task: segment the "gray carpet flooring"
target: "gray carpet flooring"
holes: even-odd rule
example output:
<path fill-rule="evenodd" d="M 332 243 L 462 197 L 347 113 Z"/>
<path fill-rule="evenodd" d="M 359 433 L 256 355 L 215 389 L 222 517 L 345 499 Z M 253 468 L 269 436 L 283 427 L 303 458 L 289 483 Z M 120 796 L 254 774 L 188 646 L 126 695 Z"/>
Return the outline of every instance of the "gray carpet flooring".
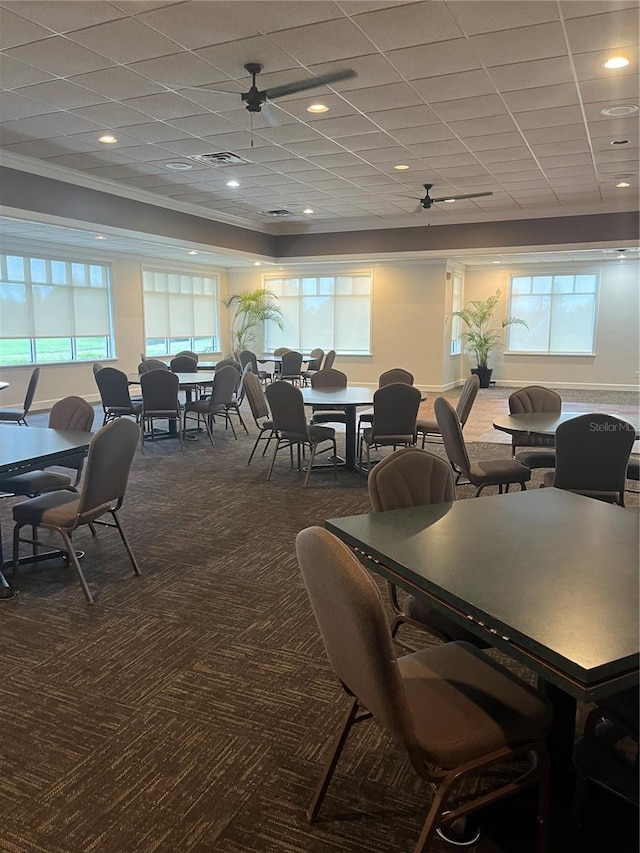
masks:
<path fill-rule="evenodd" d="M 122 519 L 144 574 L 134 577 L 116 534 L 102 529 L 94 541 L 87 530 L 78 533 L 76 545 L 87 550 L 83 565 L 97 604 L 87 608 L 73 574 L 60 561 L 23 570 L 16 599 L 0 604 L 3 633 L 0 676 L 0 793 L 3 805 L 0 851 L 15 853 L 173 853 L 274 851 L 308 853 L 411 851 L 418 836 L 429 796 L 398 749 L 372 724 L 365 724 L 347 747 L 317 826 L 308 827 L 304 815 L 327 743 L 343 711 L 341 692 L 327 663 L 296 564 L 293 543 L 298 530 L 332 517 L 368 511 L 366 480 L 352 473 L 314 473 L 308 490 L 283 454 L 268 484 L 266 459 L 259 456 L 249 468 L 246 463 L 255 432 L 236 441 L 218 425 L 214 449 L 203 437 L 179 450 L 176 439 L 149 443 L 144 454 L 136 453 Z M 527 811 L 513 837 L 503 842 L 487 835 L 476 849 L 485 853 L 531 850 L 534 826 Z M 601 847 L 593 827 L 585 836 L 585 850 L 633 851 L 637 841 L 624 825 L 615 837 L 615 847 Z M 471 456 L 508 455 L 509 447 L 477 444 L 470 447 Z M 0 502 L 5 549 L 9 546 L 11 498 Z M 417 644 L 430 642 L 427 635 L 406 630 L 405 639 Z M 434 843 L 434 853 L 453 850 L 443 842 Z M 33 425 L 47 423 L 44 415 L 33 417 Z M 469 497 L 473 490 L 463 487 L 459 497 Z"/>

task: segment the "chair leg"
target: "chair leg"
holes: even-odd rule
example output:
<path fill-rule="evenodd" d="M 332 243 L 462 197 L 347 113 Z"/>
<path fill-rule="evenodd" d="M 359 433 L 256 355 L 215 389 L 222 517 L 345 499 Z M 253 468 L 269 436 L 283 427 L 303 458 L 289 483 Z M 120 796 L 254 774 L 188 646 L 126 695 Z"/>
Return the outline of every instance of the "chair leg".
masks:
<path fill-rule="evenodd" d="M 59 528 L 58 531 L 61 535 L 66 549 L 69 562 L 73 565 L 84 595 L 87 604 L 94 604 L 94 600 L 89 588 L 84 574 L 76 554 L 75 549 L 69 536 L 66 532 Z"/>
<path fill-rule="evenodd" d="M 276 436 L 276 444 L 268 474 L 267 480 L 270 480 L 275 463 L 276 456 L 279 449 L 280 443 L 280 438 Z"/>
<path fill-rule="evenodd" d="M 122 540 L 131 563 L 135 574 L 139 576 L 141 573 L 135 557 L 128 541 L 127 537 L 126 537 L 119 520 L 116 514 L 116 510 L 112 510 L 111 515 Z"/>
<path fill-rule="evenodd" d="M 256 439 L 256 440 L 253 446 L 247 465 L 250 465 L 261 438 L 264 431 L 261 431 Z"/>
<path fill-rule="evenodd" d="M 358 709 L 357 699 L 353 699 L 344 718 L 342 726 L 333 743 L 331 752 L 315 791 L 310 805 L 307 811 L 307 819 L 309 823 L 313 823 L 317 817 L 332 777 L 351 729 L 355 721 Z"/>
<path fill-rule="evenodd" d="M 315 444 L 311 444 L 311 452 L 304 483 L 304 488 L 307 488 L 308 483 L 310 476 L 314 460 L 316 454 L 317 444 L 313 443 Z M 298 449 L 300 446 L 298 444 Z"/>

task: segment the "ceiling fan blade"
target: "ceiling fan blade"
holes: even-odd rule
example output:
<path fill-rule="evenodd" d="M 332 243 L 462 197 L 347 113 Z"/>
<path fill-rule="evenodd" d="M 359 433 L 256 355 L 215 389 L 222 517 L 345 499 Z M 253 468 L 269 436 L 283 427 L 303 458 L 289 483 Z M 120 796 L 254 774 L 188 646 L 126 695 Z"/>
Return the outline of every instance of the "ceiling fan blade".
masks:
<path fill-rule="evenodd" d="M 460 200 L 480 197 L 484 197 L 493 195 L 493 192 L 479 192 L 481 193 L 476 193 L 460 195 L 452 195 L 436 198 L 430 199 L 435 203 L 440 202 L 444 202 L 450 199 L 453 200 Z"/>
<path fill-rule="evenodd" d="M 216 94 L 222 94 L 238 96 L 242 94 L 240 91 L 222 90 L 206 86 L 207 85 L 197 86 L 180 85 L 170 89 L 170 91 L 177 92 L 181 90 L 186 90 L 202 92 L 208 92 Z"/>
<path fill-rule="evenodd" d="M 343 69 L 345 70 L 333 72 L 323 75 L 277 86 L 259 93 L 264 96 L 269 100 L 273 100 L 277 98 L 326 85 L 355 77 L 357 74 L 353 69 Z"/>
<path fill-rule="evenodd" d="M 264 104 L 260 112 L 260 114 L 263 118 L 266 124 L 272 127 L 277 127 L 281 125 L 274 110 L 278 108 L 274 105 Z"/>

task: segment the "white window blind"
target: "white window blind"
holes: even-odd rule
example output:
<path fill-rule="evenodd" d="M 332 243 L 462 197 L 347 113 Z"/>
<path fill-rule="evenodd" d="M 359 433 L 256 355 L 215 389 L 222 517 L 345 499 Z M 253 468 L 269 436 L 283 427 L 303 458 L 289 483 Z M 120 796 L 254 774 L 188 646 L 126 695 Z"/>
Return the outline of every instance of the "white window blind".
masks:
<path fill-rule="evenodd" d="M 81 261 L 68 261 L 36 256 L 1 254 L 0 259 L 0 365 L 50 361 L 81 360 L 105 358 L 113 355 L 110 267 L 105 264 Z"/>
<path fill-rule="evenodd" d="M 143 274 L 144 308 L 146 347 L 147 354 L 168 354 L 182 348 L 190 348 L 197 352 L 216 351 L 218 338 L 218 280 L 216 276 L 193 275 L 168 271 L 144 269 Z"/>
<path fill-rule="evenodd" d="M 460 271 L 454 270 L 452 278 L 452 313 L 463 309 L 463 276 Z M 453 316 L 451 324 L 451 354 L 458 354 L 462 352 L 462 323 L 461 318 Z"/>
<path fill-rule="evenodd" d="M 508 351 L 515 352 L 547 353 L 554 354 L 591 354 L 594 350 L 594 343 L 598 279 L 597 272 L 533 275 L 512 275 L 510 289 L 510 315 L 525 320 L 529 326 L 513 325 L 508 328 Z"/>
<path fill-rule="evenodd" d="M 266 323 L 265 345 L 268 352 L 283 346 L 305 352 L 318 347 L 327 351 L 334 348 L 340 354 L 369 355 L 371 350 L 371 321 L 372 277 L 370 273 L 351 275 L 265 278 L 264 285 L 278 297 L 278 302 L 283 314 L 284 326 L 282 330 L 273 322 Z"/>

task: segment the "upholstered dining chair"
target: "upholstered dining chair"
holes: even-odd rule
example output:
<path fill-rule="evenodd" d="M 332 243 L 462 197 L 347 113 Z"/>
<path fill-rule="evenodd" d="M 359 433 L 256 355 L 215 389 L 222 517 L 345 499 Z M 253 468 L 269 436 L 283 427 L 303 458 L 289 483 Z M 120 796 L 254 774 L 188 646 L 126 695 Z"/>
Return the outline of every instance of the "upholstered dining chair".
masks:
<path fill-rule="evenodd" d="M 152 370 L 141 375 L 140 380 L 143 400 L 142 406 L 140 436 L 141 452 L 144 453 L 145 437 L 145 428 L 150 428 L 150 436 L 153 438 L 153 422 L 157 419 L 176 422 L 176 434 L 179 438 L 181 450 L 184 450 L 182 430 L 180 428 L 181 417 L 178 397 L 179 381 L 176 374 L 168 370 Z"/>
<path fill-rule="evenodd" d="M 462 429 L 463 429 L 469 417 L 480 386 L 480 380 L 475 374 L 468 377 L 463 386 L 462 390 L 455 407 L 455 410 Z M 418 418 L 416 424 L 416 430 L 417 436 L 422 436 L 422 448 L 424 448 L 428 436 L 436 436 L 441 437 L 439 427 L 437 421 L 435 418 Z"/>
<path fill-rule="evenodd" d="M 322 367 L 322 369 L 332 369 L 336 358 L 336 351 L 332 349 L 326 353 Z"/>
<path fill-rule="evenodd" d="M 82 456 L 66 458 L 61 466 L 76 472 L 75 479 L 65 474 L 50 470 L 36 470 L 5 478 L 0 478 L 0 491 L 16 495 L 33 497 L 42 493 L 62 489 L 69 489 L 73 491 L 79 482 L 86 457 Z M 78 396 L 70 396 L 55 403 L 49 415 L 48 426 L 53 429 L 86 432 L 91 432 L 94 419 L 94 409 L 88 402 Z"/>
<path fill-rule="evenodd" d="M 289 447 L 293 465 L 293 447 L 296 446 L 298 470 L 301 471 L 301 450 L 309 446 L 310 454 L 304 484 L 305 489 L 308 485 L 316 454 L 320 445 L 327 444 L 320 452 L 333 451 L 333 462 L 334 478 L 336 477 L 337 453 L 335 429 L 325 426 L 309 425 L 306 419 L 302 391 L 285 380 L 281 380 L 270 384 L 265 391 L 270 408 L 275 432 L 275 447 L 267 479 L 270 480 L 278 451 Z"/>
<path fill-rule="evenodd" d="M 455 487 L 452 469 L 445 460 L 427 451 L 413 447 L 399 449 L 372 468 L 368 478 L 368 489 L 373 511 L 380 512 L 434 504 L 444 504 L 455 500 Z M 463 627 L 433 609 L 421 599 L 409 594 L 405 595 L 401 603 L 396 585 L 388 582 L 389 593 L 394 615 L 391 624 L 391 636 L 395 637 L 401 625 L 407 623 L 419 628 L 426 630 L 444 640 L 464 640 L 481 647 L 486 645 Z"/>
<path fill-rule="evenodd" d="M 110 420 L 124 416 L 132 416 L 138 421 L 142 410 L 142 403 L 131 399 L 127 375 L 118 369 L 110 367 L 105 367 L 95 374 L 95 380 L 99 390 L 104 413 L 103 426 Z"/>
<path fill-rule="evenodd" d="M 277 357 L 281 357 L 291 350 L 287 347 L 279 347 L 273 350 L 273 355 Z M 281 362 L 275 362 L 274 367 L 274 378 L 280 378 L 281 370 Z"/>
<path fill-rule="evenodd" d="M 387 735 L 404 751 L 415 772 L 433 791 L 430 807 L 413 853 L 432 851 L 435 833 L 482 807 L 516 793 L 529 786 L 538 786 L 537 853 L 545 852 L 549 803 L 549 759 L 543 742 L 551 720 L 551 710 L 542 695 L 474 646 L 463 642 L 439 644 L 397 658 L 378 587 L 345 544 L 323 528 L 313 527 L 301 531 L 296 538 L 297 558 L 329 661 L 348 698 L 347 709 L 307 812 L 309 822 L 315 821 L 350 731 L 358 723 L 373 718 Z M 466 786 L 464 799 L 458 797 L 461 781 L 492 770 L 500 763 L 505 775 L 492 780 L 491 788 Z"/>
<path fill-rule="evenodd" d="M 635 439 L 635 430 L 632 425 L 612 415 L 601 413 L 592 413 L 578 416 L 559 425 L 556 431 L 556 470 L 545 473 L 543 486 L 551 486 L 624 506 L 624 491 L 631 450 Z"/>
<path fill-rule="evenodd" d="M 251 364 L 251 369 L 254 375 L 258 377 L 262 383 L 266 383 L 272 380 L 272 374 L 265 370 L 259 368 L 256 354 L 254 352 L 247 350 L 243 350 L 238 355 L 238 360 L 243 370 L 247 364 Z"/>
<path fill-rule="evenodd" d="M 261 381 L 253 372 L 249 371 L 244 377 L 244 389 L 258 433 L 249 458 L 247 464 L 250 464 L 260 441 L 266 441 L 262 456 L 264 456 L 269 445 L 271 438 L 275 435 L 274 426 L 270 413 L 267 401 Z"/>
<path fill-rule="evenodd" d="M 301 374 L 304 384 L 308 385 L 313 374 L 321 370 L 324 357 L 324 350 L 320 348 L 316 348 L 310 351 L 308 363 L 307 361 L 306 370 L 302 370 Z"/>
<path fill-rule="evenodd" d="M 243 367 L 237 380 L 233 395 L 229 403 L 225 404 L 226 411 L 225 420 L 225 429 L 231 422 L 231 416 L 235 415 L 238 419 L 240 425 L 248 436 L 249 432 L 242 415 L 241 407 L 245 397 L 244 382 L 247 372 L 252 371 L 252 367 L 251 363 L 246 363 Z M 234 429 L 234 436 L 237 437 Z"/>
<path fill-rule="evenodd" d="M 7 409 L 0 409 L 0 422 L 11 423 L 28 426 L 26 417 L 30 410 L 34 399 L 39 379 L 40 371 L 40 367 L 35 367 L 32 372 L 28 384 L 22 409 L 11 410 Z"/>
<path fill-rule="evenodd" d="M 63 490 L 49 492 L 17 504 L 13 508 L 14 527 L 13 540 L 13 569 L 12 584 L 16 584 L 20 542 L 34 544 L 34 540 L 23 539 L 20 534 L 25 525 L 58 532 L 63 540 L 64 550 L 69 563 L 73 566 L 88 604 L 94 601 L 71 539 L 73 532 L 82 525 L 100 524 L 117 528 L 136 576 L 140 573 L 135 557 L 122 529 L 118 516 L 124 500 L 130 470 L 138 439 L 138 427 L 134 422 L 121 418 L 109 422 L 94 435 L 89 446 L 84 482 L 81 493 Z M 98 520 L 108 514 L 112 516 L 112 523 Z"/>
<path fill-rule="evenodd" d="M 555 447 L 555 436 L 534 435 L 523 433 L 512 433 L 512 453 L 516 459 L 532 469 L 543 468 L 553 468 L 555 464 L 555 451 L 551 448 Z M 560 414 L 562 407 L 562 397 L 556 392 L 543 386 L 531 385 L 518 390 L 511 394 L 508 401 L 510 414 L 556 413 Z M 518 447 L 528 447 L 547 448 L 536 451 L 528 450 L 516 452 Z"/>
<path fill-rule="evenodd" d="M 512 458 L 501 458 L 485 460 L 470 461 L 458 416 L 448 400 L 443 397 L 437 397 L 434 404 L 434 409 L 446 452 L 452 466 L 457 475 L 455 484 L 458 484 L 461 476 L 466 477 L 469 483 L 477 487 L 475 498 L 479 496 L 484 488 L 496 484 L 500 495 L 504 486 L 507 493 L 511 484 L 519 484 L 522 491 L 526 489 L 526 483 L 531 479 L 531 469 Z"/>
<path fill-rule="evenodd" d="M 404 383 L 410 385 L 414 385 L 414 376 L 408 371 L 402 368 L 392 368 L 380 374 L 378 380 L 378 388 L 397 382 Z M 364 412 L 359 416 L 358 423 L 358 440 L 360 440 L 362 430 L 373 423 L 373 412 Z"/>
<path fill-rule="evenodd" d="M 330 369 L 313 372 L 310 378 L 311 388 L 327 388 L 342 389 L 347 387 L 348 382 L 348 378 L 346 374 L 333 368 L 328 368 Z M 316 405 L 312 407 L 311 424 L 336 423 L 346 423 L 346 414 L 344 410 L 338 410 L 329 405 Z"/>
<path fill-rule="evenodd" d="M 92 365 L 92 369 L 94 376 L 99 370 L 103 369 L 104 365 L 102 363 L 98 362 L 94 362 Z"/>
<path fill-rule="evenodd" d="M 301 379 L 302 354 L 296 351 L 290 350 L 282 355 L 281 370 L 279 377 L 282 380 L 286 380 L 295 383 L 299 383 Z"/>
<path fill-rule="evenodd" d="M 196 373 L 198 364 L 197 360 L 188 355 L 177 355 L 171 359 L 169 366 L 170 370 L 175 373 Z"/>
<path fill-rule="evenodd" d="M 197 364 L 199 360 L 199 355 L 193 351 L 189 350 L 183 350 L 175 354 L 175 358 L 185 356 L 195 360 Z M 175 371 L 178 372 L 189 372 L 187 371 Z"/>
<path fill-rule="evenodd" d="M 150 372 L 154 370 L 170 370 L 169 365 L 159 359 L 147 358 L 139 363 L 138 368 L 138 373 L 141 375 L 146 372 Z"/>
<path fill-rule="evenodd" d="M 421 400 L 421 394 L 418 389 L 405 383 L 400 382 L 384 385 L 373 394 L 373 417 L 372 426 L 364 429 L 361 435 L 359 456 L 361 469 L 362 465 L 363 447 L 366 453 L 367 469 L 371 468 L 370 452 L 372 447 L 385 446 L 392 446 L 394 450 L 399 446 L 410 446 L 415 444 L 415 427 L 417 414 Z"/>
<path fill-rule="evenodd" d="M 212 392 L 209 397 L 187 403 L 184 408 L 183 433 L 187 430 L 187 416 L 196 414 L 198 426 L 203 421 L 211 444 L 214 445 L 214 441 L 212 429 L 212 424 L 216 416 L 225 417 L 225 424 L 229 422 L 235 439 L 238 439 L 233 424 L 228 415 L 228 407 L 232 403 L 238 380 L 238 371 L 234 364 L 228 364 L 216 371 Z"/>

